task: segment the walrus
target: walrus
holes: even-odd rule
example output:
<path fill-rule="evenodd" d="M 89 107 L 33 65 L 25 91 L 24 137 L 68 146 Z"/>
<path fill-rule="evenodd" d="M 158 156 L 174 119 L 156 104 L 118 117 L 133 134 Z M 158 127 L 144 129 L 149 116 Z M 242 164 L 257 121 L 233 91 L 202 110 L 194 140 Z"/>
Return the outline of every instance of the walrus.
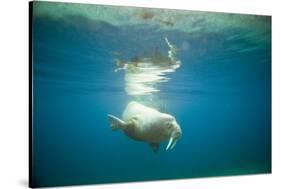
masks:
<path fill-rule="evenodd" d="M 122 129 L 125 134 L 129 137 L 137 141 L 141 141 L 146 142 L 152 147 L 153 151 L 158 151 L 161 142 L 165 140 L 169 140 L 165 150 L 172 150 L 175 146 L 178 139 L 182 136 L 182 131 L 179 125 L 174 117 L 168 114 L 159 112 L 159 111 L 150 107 L 145 106 L 137 102 L 133 101 L 127 105 L 124 111 L 122 116 L 122 120 L 110 114 L 108 116 L 110 125 L 113 131 L 114 130 Z"/>

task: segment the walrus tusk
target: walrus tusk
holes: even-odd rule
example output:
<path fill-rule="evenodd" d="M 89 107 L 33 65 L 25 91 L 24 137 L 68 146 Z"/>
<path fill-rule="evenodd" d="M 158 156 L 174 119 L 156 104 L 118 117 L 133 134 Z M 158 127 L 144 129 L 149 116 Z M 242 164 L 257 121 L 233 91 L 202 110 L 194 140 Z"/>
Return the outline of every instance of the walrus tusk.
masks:
<path fill-rule="evenodd" d="M 170 150 L 169 149 L 171 146 L 173 142 L 174 138 L 172 137 L 171 137 L 168 144 L 166 148 L 166 150 Z"/>
<path fill-rule="evenodd" d="M 170 150 L 172 150 L 175 146 L 177 142 L 177 140 L 176 138 L 173 142 L 172 147 L 171 145 Z"/>

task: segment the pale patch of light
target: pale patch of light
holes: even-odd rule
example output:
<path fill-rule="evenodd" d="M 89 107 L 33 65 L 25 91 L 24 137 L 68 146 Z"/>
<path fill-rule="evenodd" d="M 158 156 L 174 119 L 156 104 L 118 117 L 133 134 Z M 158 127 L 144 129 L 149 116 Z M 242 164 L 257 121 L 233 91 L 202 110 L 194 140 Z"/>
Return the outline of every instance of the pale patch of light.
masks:
<path fill-rule="evenodd" d="M 150 58 L 142 58 L 141 61 L 124 63 L 123 67 L 117 69 L 114 71 L 125 70 L 125 90 L 129 96 L 138 96 L 149 95 L 161 91 L 157 88 L 157 84 L 167 82 L 171 78 L 167 77 L 167 73 L 175 72 L 176 69 L 180 67 L 181 62 L 175 58 L 176 52 L 176 48 L 169 42 L 167 38 L 164 38 L 169 48 L 167 59 L 163 62 L 155 62 Z"/>
<path fill-rule="evenodd" d="M 138 66 L 135 71 L 126 70 L 125 77 L 126 87 L 125 89 L 128 95 L 134 96 L 143 95 L 149 95 L 156 92 L 159 92 L 160 90 L 156 88 L 156 84 L 161 83 L 168 82 L 170 78 L 166 76 L 166 73 L 170 73 L 175 71 L 179 66 L 180 65 L 171 65 L 163 67 L 153 65 L 153 63 L 146 63 L 142 62 L 144 63 L 139 63 Z"/>

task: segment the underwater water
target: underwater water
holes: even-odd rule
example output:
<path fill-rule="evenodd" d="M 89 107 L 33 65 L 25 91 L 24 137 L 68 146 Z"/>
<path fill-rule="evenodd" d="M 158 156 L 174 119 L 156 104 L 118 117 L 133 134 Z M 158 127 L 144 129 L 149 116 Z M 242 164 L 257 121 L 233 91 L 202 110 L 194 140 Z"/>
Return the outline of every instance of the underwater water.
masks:
<path fill-rule="evenodd" d="M 33 9 L 33 127 L 32 186 L 36 187 L 157 180 L 233 175 L 271 173 L 271 17 L 262 16 L 198 12 L 186 11 L 163 11 L 156 9 L 141 9 L 103 6 L 36 2 Z M 121 118 L 125 108 L 132 99 L 174 116 L 182 129 L 182 136 L 173 150 L 166 151 L 167 140 L 162 143 L 158 152 L 153 152 L 147 143 L 132 140 L 120 131 L 111 131 L 107 115 L 111 114 Z M 179 68 L 164 75 L 167 80 L 150 84 L 156 89 L 144 94 L 131 94 L 126 89 L 125 70 L 116 71 L 116 61 L 128 62 L 135 57 L 150 57 L 156 51 L 165 57 L 169 49 L 164 39 L 167 38 L 177 49 L 176 57 L 181 63 Z M 121 9 L 126 12 L 117 13 Z"/>

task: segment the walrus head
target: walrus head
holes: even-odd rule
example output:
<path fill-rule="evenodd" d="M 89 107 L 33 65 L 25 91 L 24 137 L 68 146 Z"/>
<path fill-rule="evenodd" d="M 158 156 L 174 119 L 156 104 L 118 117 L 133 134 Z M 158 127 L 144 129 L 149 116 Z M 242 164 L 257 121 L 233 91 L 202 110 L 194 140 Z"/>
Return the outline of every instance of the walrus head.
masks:
<path fill-rule="evenodd" d="M 175 146 L 177 142 L 177 140 L 181 137 L 182 133 L 182 131 L 179 125 L 176 121 L 176 119 L 172 116 L 171 115 L 170 122 L 169 120 L 167 127 L 168 125 L 168 134 L 170 138 L 169 139 L 168 146 L 167 144 L 166 150 L 172 150 Z"/>

